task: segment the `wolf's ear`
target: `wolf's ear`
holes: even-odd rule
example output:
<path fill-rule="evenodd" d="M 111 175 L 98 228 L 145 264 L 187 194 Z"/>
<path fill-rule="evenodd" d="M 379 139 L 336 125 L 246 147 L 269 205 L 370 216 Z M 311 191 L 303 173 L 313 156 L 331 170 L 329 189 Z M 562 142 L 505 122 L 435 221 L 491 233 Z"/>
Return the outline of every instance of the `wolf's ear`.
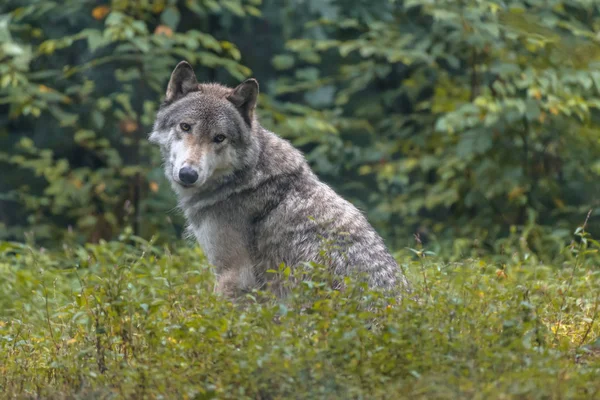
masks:
<path fill-rule="evenodd" d="M 256 79 L 250 78 L 239 85 L 226 97 L 230 102 L 234 104 L 241 114 L 247 124 L 250 126 L 252 125 L 253 116 L 257 101 L 259 90 L 259 86 Z"/>
<path fill-rule="evenodd" d="M 167 88 L 165 102 L 170 103 L 183 97 L 189 93 L 194 91 L 198 91 L 198 82 L 192 67 L 187 61 L 181 61 L 173 71 Z"/>

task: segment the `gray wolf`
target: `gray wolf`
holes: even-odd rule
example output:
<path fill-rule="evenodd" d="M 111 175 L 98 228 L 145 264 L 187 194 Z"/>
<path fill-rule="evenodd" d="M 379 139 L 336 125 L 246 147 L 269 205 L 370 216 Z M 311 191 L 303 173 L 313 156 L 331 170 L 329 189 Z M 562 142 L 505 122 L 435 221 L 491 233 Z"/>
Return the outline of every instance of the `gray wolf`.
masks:
<path fill-rule="evenodd" d="M 172 73 L 164 102 L 159 109 L 149 140 L 159 145 L 164 162 L 164 170 L 192 232 L 210 262 L 217 269 L 216 291 L 233 297 L 250 290 L 261 287 L 270 281 L 268 270 L 277 270 L 282 263 L 293 268 L 307 262 L 314 262 L 328 267 L 335 277 L 363 274 L 370 287 L 409 290 L 409 284 L 381 238 L 358 209 L 338 195 L 312 172 L 302 153 L 285 140 L 261 126 L 255 112 L 259 90 L 258 81 L 250 78 L 234 88 L 212 83 L 199 84 L 190 64 L 182 60 Z M 281 296 L 286 295 L 279 285 L 271 288 Z"/>

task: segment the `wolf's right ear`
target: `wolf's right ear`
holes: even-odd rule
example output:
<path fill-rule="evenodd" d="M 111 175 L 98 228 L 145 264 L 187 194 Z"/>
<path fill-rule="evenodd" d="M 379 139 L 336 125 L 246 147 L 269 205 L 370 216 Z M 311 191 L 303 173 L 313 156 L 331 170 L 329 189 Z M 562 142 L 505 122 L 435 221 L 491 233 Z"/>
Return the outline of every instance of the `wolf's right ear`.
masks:
<path fill-rule="evenodd" d="M 192 67 L 187 61 L 181 61 L 173 71 L 167 88 L 165 101 L 167 104 L 176 101 L 191 92 L 198 91 L 198 82 Z"/>

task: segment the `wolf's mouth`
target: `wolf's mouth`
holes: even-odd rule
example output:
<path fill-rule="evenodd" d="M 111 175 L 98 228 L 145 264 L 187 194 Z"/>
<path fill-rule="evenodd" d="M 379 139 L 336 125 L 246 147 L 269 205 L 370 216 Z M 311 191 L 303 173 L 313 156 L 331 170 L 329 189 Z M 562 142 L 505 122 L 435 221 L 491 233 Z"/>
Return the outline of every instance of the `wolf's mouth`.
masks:
<path fill-rule="evenodd" d="M 177 181 L 176 181 L 181 187 L 186 188 L 190 188 L 194 187 L 194 184 L 187 184 Z"/>
<path fill-rule="evenodd" d="M 181 181 L 173 176 L 172 180 L 179 186 L 183 188 L 188 189 L 194 187 L 194 184 L 187 184 Z"/>

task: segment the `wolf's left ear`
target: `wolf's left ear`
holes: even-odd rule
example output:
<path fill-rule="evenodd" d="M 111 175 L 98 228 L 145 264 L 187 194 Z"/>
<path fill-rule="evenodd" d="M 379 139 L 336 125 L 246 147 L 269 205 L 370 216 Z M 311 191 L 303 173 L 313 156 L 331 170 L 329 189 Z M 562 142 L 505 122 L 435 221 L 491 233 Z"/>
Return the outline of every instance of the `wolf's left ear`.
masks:
<path fill-rule="evenodd" d="M 251 126 L 259 92 L 259 86 L 256 79 L 251 78 L 238 85 L 227 98 L 230 102 L 234 104 L 241 114 L 247 124 Z"/>
<path fill-rule="evenodd" d="M 187 61 L 181 61 L 174 70 L 171 75 L 166 94 L 165 102 L 170 103 L 183 97 L 189 93 L 198 90 L 198 82 L 192 67 Z"/>

